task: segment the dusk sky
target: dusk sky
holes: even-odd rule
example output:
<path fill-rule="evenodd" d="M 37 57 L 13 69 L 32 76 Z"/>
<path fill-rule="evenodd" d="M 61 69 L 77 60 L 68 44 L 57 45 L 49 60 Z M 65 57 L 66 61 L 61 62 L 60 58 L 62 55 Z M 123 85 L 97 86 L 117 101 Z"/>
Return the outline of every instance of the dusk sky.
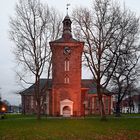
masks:
<path fill-rule="evenodd" d="M 0 5 L 0 93 L 2 96 L 2 98 L 7 100 L 12 104 L 18 105 L 21 101 L 20 100 L 20 96 L 14 93 L 17 91 L 21 89 L 16 82 L 16 78 L 14 70 L 15 68 L 14 56 L 12 53 L 12 51 L 14 44 L 10 41 L 8 33 L 9 27 L 9 18 L 10 16 L 14 16 L 14 11 L 15 5 L 18 0 L 1 0 Z M 42 0 L 42 1 L 47 3 L 49 6 L 53 6 L 65 15 L 66 11 L 66 4 L 69 3 L 71 4 L 69 12 L 70 13 L 73 8 L 77 6 L 85 6 L 90 8 L 91 6 L 92 0 Z M 140 16 L 140 7 L 139 9 L 140 4 L 140 0 L 120 0 L 120 1 L 122 5 L 124 1 L 126 3 L 124 4 L 138 15 L 136 16 Z M 83 76 L 84 78 L 84 73 Z"/>

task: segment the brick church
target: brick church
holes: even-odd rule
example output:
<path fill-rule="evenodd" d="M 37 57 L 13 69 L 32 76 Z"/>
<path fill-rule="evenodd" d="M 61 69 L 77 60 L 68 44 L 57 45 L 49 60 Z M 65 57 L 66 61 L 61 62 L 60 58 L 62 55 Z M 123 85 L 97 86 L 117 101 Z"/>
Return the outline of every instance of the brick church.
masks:
<path fill-rule="evenodd" d="M 72 37 L 71 28 L 71 23 L 72 23 L 68 15 L 64 18 L 63 23 L 63 33 L 61 38 L 57 40 L 50 42 L 50 46 L 52 53 L 52 79 L 46 80 L 48 79 L 41 79 L 40 84 L 41 87 L 46 86 L 46 81 L 48 87 L 46 93 L 44 105 L 42 107 L 42 113 L 45 114 L 53 116 L 82 116 L 90 114 L 99 114 L 99 105 L 98 98 L 96 92 L 96 83 L 91 79 L 85 79 L 81 80 L 81 65 L 82 54 L 84 46 L 84 42 L 81 42 L 76 40 Z M 33 95 L 34 89 L 34 85 L 33 85 L 21 93 L 20 92 L 22 99 L 22 112 L 25 114 L 31 114 L 36 113 L 36 102 Z M 112 97 L 108 91 L 104 89 L 103 94 L 103 100 L 106 114 L 111 114 L 112 110 Z"/>

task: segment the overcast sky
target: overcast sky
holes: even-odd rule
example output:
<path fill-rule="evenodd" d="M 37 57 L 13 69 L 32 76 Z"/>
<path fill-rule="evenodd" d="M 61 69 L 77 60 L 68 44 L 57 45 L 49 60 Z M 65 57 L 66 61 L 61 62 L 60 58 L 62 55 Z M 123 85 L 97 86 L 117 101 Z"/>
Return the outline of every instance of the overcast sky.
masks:
<path fill-rule="evenodd" d="M 21 102 L 20 100 L 20 96 L 16 95 L 15 92 L 16 91 L 20 88 L 16 82 L 16 80 L 14 70 L 15 68 L 14 57 L 12 53 L 12 47 L 14 44 L 10 41 L 8 36 L 9 24 L 9 17 L 14 15 L 14 13 L 15 3 L 19 0 L 1 0 L 0 3 L 0 89 L 0 93 L 2 96 L 2 98 L 8 100 L 11 104 L 15 104 L 17 105 Z M 49 6 L 52 6 L 56 8 L 65 15 L 66 11 L 66 4 L 69 3 L 71 4 L 70 11 L 69 9 L 70 13 L 72 9 L 73 8 L 80 5 L 88 7 L 92 6 L 91 5 L 91 0 L 41 0 L 47 2 Z M 133 11 L 139 16 L 140 16 L 140 7 L 139 9 L 140 4 L 140 0 L 120 0 L 122 4 L 125 2 L 125 5 Z"/>

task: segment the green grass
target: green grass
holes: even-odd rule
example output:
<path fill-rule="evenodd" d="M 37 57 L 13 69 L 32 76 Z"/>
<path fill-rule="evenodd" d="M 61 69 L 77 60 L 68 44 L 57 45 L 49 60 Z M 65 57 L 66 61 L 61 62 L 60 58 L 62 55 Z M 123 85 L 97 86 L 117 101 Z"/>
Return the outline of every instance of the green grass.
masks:
<path fill-rule="evenodd" d="M 129 114 L 125 113 L 127 114 L 122 114 L 122 117 L 140 117 L 140 112 L 139 114 L 137 113 L 138 114 L 133 113 L 131 114 L 127 113 Z"/>
<path fill-rule="evenodd" d="M 0 120 L 0 140 L 139 140 L 140 138 L 140 118 L 120 118 L 114 119 L 116 118 L 110 118 L 105 122 L 101 122 L 99 118 L 74 119 L 49 119 L 43 118 L 43 119 L 39 121 L 34 118 L 36 117 L 31 116 L 15 115 L 11 115 L 6 117 L 8 118 L 4 120 Z"/>
<path fill-rule="evenodd" d="M 12 119 L 21 118 L 19 119 L 24 118 L 35 118 L 35 115 L 31 115 L 17 114 L 9 114 L 11 113 L 8 114 L 7 112 L 6 117 L 8 119 Z"/>

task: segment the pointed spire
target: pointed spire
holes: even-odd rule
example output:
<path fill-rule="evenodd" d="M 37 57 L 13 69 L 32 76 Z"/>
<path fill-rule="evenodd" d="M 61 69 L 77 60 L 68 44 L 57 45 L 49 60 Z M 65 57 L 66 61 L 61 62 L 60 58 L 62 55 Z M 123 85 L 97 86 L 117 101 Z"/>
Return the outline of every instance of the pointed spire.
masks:
<path fill-rule="evenodd" d="M 70 6 L 70 4 L 67 4 L 67 9 L 66 7 L 67 11 L 67 14 L 64 19 L 63 22 L 63 31 L 62 38 L 66 39 L 64 40 L 70 40 L 68 39 L 72 38 L 71 29 L 71 23 L 72 23 L 68 14 L 68 6 Z"/>
<path fill-rule="evenodd" d="M 70 5 L 70 4 L 65 5 L 67 6 L 66 11 L 67 9 L 67 16 L 68 14 L 68 9 Z"/>

